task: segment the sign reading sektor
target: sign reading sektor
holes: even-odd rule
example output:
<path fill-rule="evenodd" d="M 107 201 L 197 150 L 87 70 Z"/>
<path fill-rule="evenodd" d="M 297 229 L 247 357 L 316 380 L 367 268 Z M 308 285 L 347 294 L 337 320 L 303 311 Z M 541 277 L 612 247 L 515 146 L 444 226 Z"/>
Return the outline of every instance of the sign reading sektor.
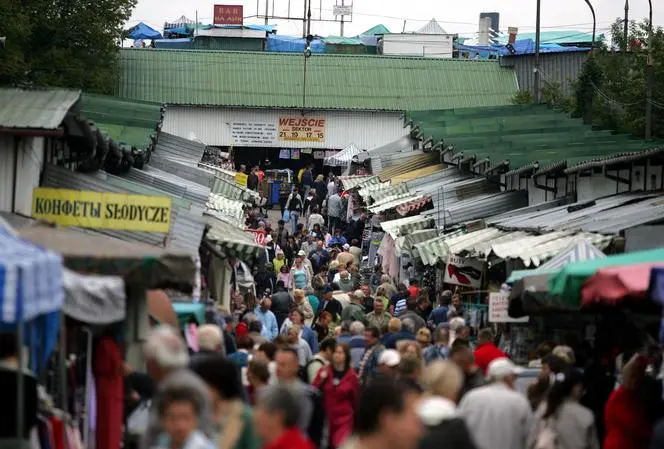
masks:
<path fill-rule="evenodd" d="M 126 230 L 165 233 L 169 233 L 171 221 L 172 200 L 168 197 L 98 192 L 38 187 L 33 190 L 32 217 L 63 226 L 71 226 L 98 229 Z"/>

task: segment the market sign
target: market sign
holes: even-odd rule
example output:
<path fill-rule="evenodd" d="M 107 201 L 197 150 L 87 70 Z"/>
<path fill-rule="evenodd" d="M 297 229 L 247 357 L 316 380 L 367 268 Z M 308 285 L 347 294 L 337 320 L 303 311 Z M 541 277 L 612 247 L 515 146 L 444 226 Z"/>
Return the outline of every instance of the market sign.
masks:
<path fill-rule="evenodd" d="M 99 192 L 37 187 L 33 191 L 32 217 L 62 226 L 71 226 L 96 229 L 106 229 L 140 231 L 162 233 L 169 233 L 171 220 L 172 201 L 170 197 L 162 196 L 152 196 Z"/>
<path fill-rule="evenodd" d="M 454 255 L 450 255 L 447 260 L 445 271 L 444 282 L 449 284 L 475 288 L 481 288 L 482 284 L 482 276 L 484 269 L 484 262 L 480 260 L 463 258 Z"/>
<path fill-rule="evenodd" d="M 526 323 L 529 321 L 529 317 L 513 318 L 508 315 L 509 297 L 509 293 L 495 292 L 489 294 L 488 317 L 489 322 L 494 323 Z"/>
<path fill-rule="evenodd" d="M 321 117 L 285 116 L 279 116 L 279 140 L 284 141 L 309 142 L 324 143 L 326 135 L 326 119 Z"/>
<path fill-rule="evenodd" d="M 218 25 L 243 25 L 243 5 L 214 5 L 214 13 L 213 24 Z"/>
<path fill-rule="evenodd" d="M 230 122 L 231 138 L 234 146 L 271 146 L 277 142 L 277 128 L 276 124 L 272 123 L 242 122 Z"/>

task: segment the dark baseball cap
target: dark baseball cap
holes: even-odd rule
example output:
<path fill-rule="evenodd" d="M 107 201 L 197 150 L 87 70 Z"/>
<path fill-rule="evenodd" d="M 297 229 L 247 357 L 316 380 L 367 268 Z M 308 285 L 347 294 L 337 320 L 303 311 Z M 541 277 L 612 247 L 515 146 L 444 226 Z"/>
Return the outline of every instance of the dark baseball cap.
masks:
<path fill-rule="evenodd" d="M 322 292 L 325 293 L 333 292 L 334 291 L 330 284 L 325 284 L 322 289 Z"/>

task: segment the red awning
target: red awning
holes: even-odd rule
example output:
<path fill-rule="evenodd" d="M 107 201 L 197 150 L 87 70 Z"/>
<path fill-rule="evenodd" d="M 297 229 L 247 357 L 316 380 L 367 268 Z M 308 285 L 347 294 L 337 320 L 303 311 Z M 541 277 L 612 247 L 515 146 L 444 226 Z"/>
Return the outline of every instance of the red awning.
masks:
<path fill-rule="evenodd" d="M 664 263 L 649 263 L 627 266 L 622 266 L 599 269 L 594 275 L 587 279 L 581 289 L 582 307 L 589 307 L 596 304 L 615 305 L 627 299 L 635 300 L 633 299 L 641 300 L 646 299 L 649 286 L 651 269 L 655 267 L 664 267 Z"/>
<path fill-rule="evenodd" d="M 423 208 L 428 204 L 432 202 L 432 197 L 423 197 L 421 198 L 407 202 L 398 206 L 396 210 L 399 215 L 404 216 L 410 213 L 418 211 Z"/>

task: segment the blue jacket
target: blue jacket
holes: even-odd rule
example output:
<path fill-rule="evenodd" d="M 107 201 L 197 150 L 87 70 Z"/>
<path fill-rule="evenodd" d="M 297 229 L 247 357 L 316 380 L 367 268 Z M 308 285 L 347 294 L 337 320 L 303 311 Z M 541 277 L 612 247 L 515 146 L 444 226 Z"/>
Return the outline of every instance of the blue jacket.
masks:
<path fill-rule="evenodd" d="M 247 352 L 243 351 L 237 351 L 228 357 L 237 367 L 241 369 L 242 368 L 247 367 L 248 363 L 249 355 Z"/>
<path fill-rule="evenodd" d="M 278 336 L 279 332 L 276 316 L 269 310 L 263 312 L 259 305 L 254 311 L 257 318 L 262 324 L 261 335 L 270 341 L 274 340 Z"/>
<path fill-rule="evenodd" d="M 396 349 L 396 343 L 401 340 L 416 340 L 415 336 L 411 333 L 402 331 L 401 332 L 388 334 L 385 335 L 382 342 L 387 349 Z"/>
<path fill-rule="evenodd" d="M 429 315 L 428 320 L 433 323 L 434 327 L 437 327 L 439 324 L 448 322 L 448 313 L 449 309 L 448 306 L 441 305 L 434 309 Z"/>
<path fill-rule="evenodd" d="M 319 352 L 319 348 L 316 334 L 311 328 L 307 326 L 303 326 L 302 329 L 303 333 L 302 334 L 302 339 L 308 343 L 313 354 L 317 354 Z"/>

